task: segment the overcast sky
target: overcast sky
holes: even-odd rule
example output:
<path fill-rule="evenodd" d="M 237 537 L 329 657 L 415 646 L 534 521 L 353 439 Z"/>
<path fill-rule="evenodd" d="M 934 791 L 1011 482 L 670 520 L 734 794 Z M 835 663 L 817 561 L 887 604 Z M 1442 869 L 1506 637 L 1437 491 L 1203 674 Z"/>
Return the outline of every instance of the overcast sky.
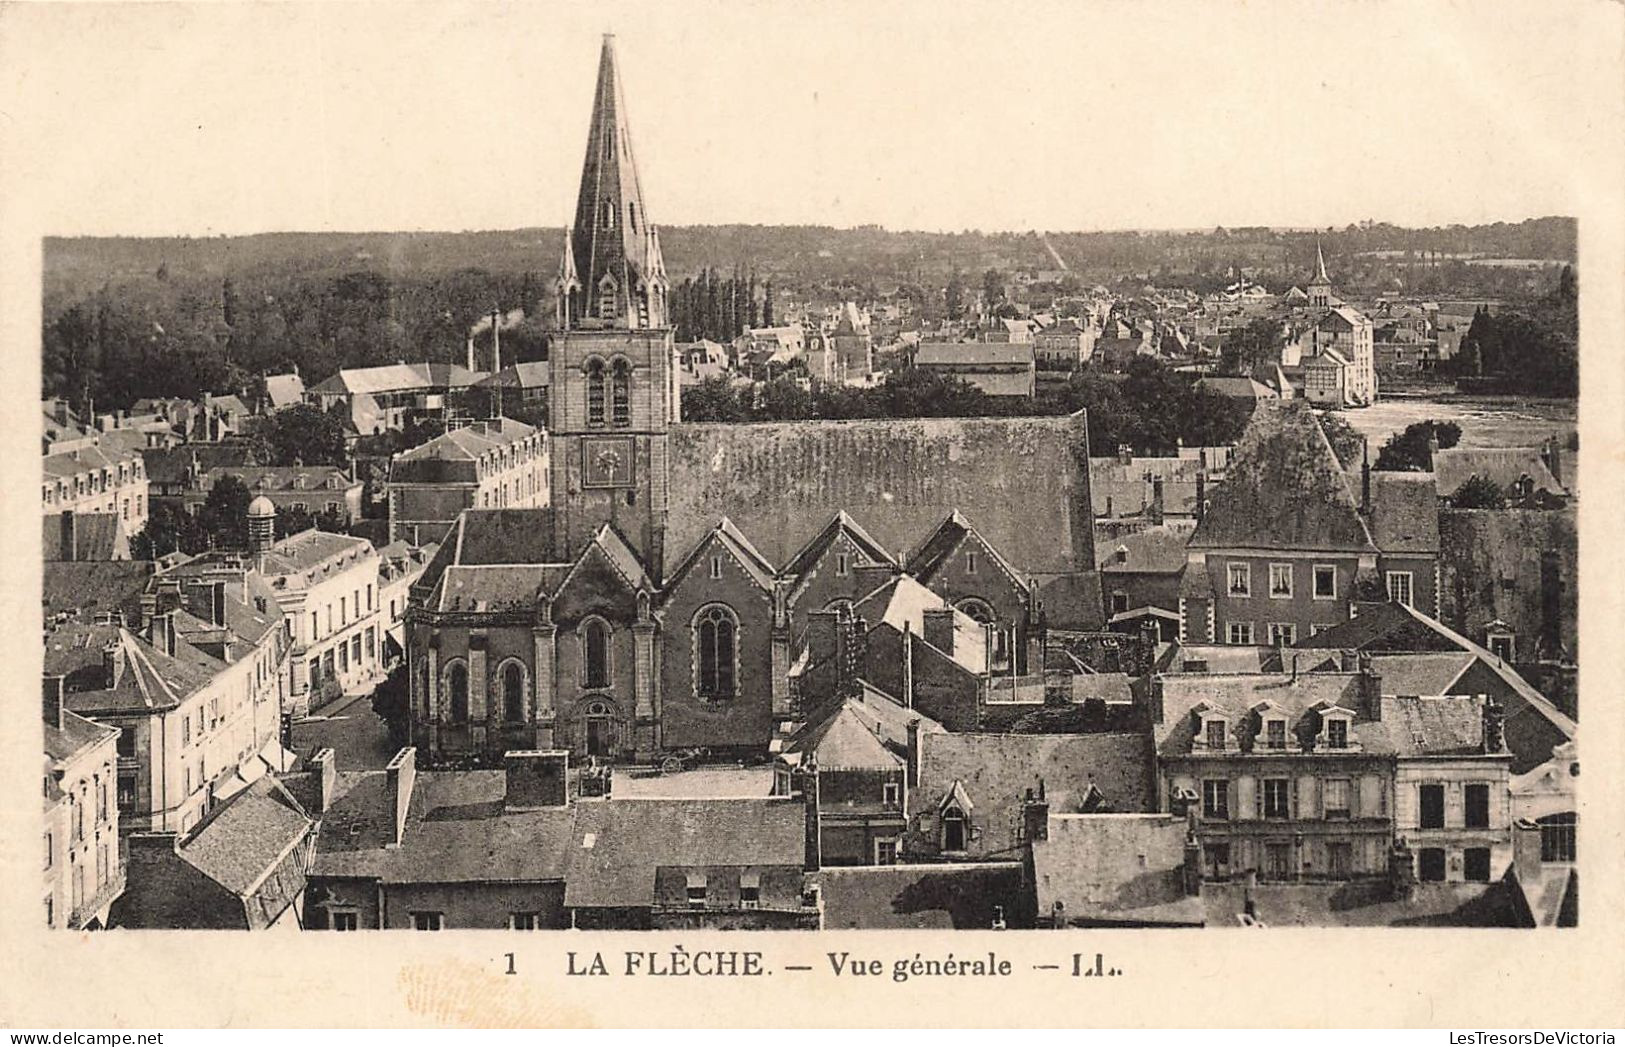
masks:
<path fill-rule="evenodd" d="M 1608 3 L 1265 3 L 887 4 L 853 3 L 508 5 L 10 7 L 0 19 L 0 66 L 22 73 L 0 123 L 31 182 L 42 233 L 164 234 L 307 230 L 471 229 L 564 224 L 572 213 L 601 33 L 615 30 L 647 205 L 656 223 L 808 223 L 926 229 L 1084 229 L 1343 224 L 1368 218 L 1421 225 L 1573 214 L 1598 166 L 1581 162 L 1591 142 L 1619 132 L 1618 8 Z"/>

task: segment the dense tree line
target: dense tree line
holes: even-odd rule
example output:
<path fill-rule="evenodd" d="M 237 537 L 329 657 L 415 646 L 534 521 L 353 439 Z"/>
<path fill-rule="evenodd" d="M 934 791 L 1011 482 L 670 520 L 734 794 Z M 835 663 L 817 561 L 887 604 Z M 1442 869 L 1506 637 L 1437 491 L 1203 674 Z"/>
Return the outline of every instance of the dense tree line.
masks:
<path fill-rule="evenodd" d="M 1565 267 L 1554 290 L 1527 306 L 1493 314 L 1483 306 L 1475 314 L 1455 365 L 1463 377 L 1482 376 L 1498 379 L 1502 388 L 1529 394 L 1561 396 L 1578 396 L 1578 283 L 1572 268 Z"/>
<path fill-rule="evenodd" d="M 731 277 L 720 277 L 716 269 L 708 267 L 697 276 L 686 278 L 671 289 L 670 300 L 675 339 L 681 343 L 706 339 L 723 343 L 730 342 L 748 328 L 771 326 L 773 321 L 772 284 L 768 281 L 764 293 L 759 291 L 754 269 L 745 277 L 736 266 Z"/>
<path fill-rule="evenodd" d="M 1148 358 L 1135 360 L 1122 378 L 1080 371 L 1061 389 L 1043 392 L 1034 398 L 992 397 L 960 378 L 912 368 L 889 373 L 883 383 L 874 387 L 819 386 L 809 389 L 793 379 L 782 378 L 763 383 L 735 383 L 721 377 L 684 390 L 682 408 L 685 421 L 734 422 L 869 418 L 972 417 L 1069 414 L 1086 409 L 1091 454 L 1107 456 L 1126 444 L 1139 454 L 1173 454 L 1179 446 L 1211 446 L 1234 443 L 1250 416 L 1251 404 L 1196 388 L 1187 378 Z"/>

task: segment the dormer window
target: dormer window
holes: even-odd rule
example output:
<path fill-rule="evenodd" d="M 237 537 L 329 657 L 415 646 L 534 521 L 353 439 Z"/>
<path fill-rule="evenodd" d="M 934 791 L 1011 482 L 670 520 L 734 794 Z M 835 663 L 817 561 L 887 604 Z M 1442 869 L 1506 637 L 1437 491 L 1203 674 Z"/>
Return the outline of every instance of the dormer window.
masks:
<path fill-rule="evenodd" d="M 1211 718 L 1204 721 L 1204 740 L 1206 748 L 1216 751 L 1223 751 L 1226 747 L 1227 723 L 1224 719 Z"/>
<path fill-rule="evenodd" d="M 1126 564 L 1128 560 L 1128 550 L 1125 546 L 1119 545 L 1115 551 L 1115 562 L 1120 565 Z"/>
<path fill-rule="evenodd" d="M 967 823 L 964 813 L 960 807 L 951 803 L 943 811 L 941 820 L 942 824 L 942 838 L 941 849 L 945 852 L 961 852 L 966 849 L 967 831 Z"/>
<path fill-rule="evenodd" d="M 1349 727 L 1348 720 L 1342 717 L 1334 717 L 1326 720 L 1326 748 L 1331 749 L 1348 749 L 1348 731 Z"/>
<path fill-rule="evenodd" d="M 1264 720 L 1264 743 L 1267 750 L 1284 751 L 1287 746 L 1287 722 L 1284 718 L 1271 717 Z"/>

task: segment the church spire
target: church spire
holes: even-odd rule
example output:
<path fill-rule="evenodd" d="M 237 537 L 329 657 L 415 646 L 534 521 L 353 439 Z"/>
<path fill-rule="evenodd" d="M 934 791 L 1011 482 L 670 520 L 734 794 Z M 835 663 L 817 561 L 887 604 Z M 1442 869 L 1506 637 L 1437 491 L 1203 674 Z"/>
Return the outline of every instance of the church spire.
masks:
<path fill-rule="evenodd" d="M 658 240 L 651 235 L 632 147 L 613 34 L 604 35 L 582 177 L 573 227 L 566 243 L 572 259 L 561 263 L 560 291 L 570 325 L 623 328 L 660 328 L 666 326 L 666 281 L 658 250 Z M 579 307 L 569 309 L 564 270 L 572 264 L 580 289 Z"/>
<path fill-rule="evenodd" d="M 1317 254 L 1315 280 L 1318 283 L 1330 283 L 1326 269 L 1325 262 L 1320 241 L 1317 238 Z"/>

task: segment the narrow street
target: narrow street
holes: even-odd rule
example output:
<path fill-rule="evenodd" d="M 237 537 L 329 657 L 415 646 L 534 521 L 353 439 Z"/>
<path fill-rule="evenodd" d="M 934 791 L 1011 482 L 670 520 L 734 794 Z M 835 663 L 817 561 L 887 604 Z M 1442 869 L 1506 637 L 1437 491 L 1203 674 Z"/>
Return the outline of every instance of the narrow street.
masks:
<path fill-rule="evenodd" d="M 372 710 L 370 695 L 358 695 L 340 699 L 311 716 L 295 722 L 292 729 L 294 751 L 307 754 L 319 747 L 331 747 L 335 752 L 340 771 L 382 769 L 395 754 L 385 724 Z"/>

